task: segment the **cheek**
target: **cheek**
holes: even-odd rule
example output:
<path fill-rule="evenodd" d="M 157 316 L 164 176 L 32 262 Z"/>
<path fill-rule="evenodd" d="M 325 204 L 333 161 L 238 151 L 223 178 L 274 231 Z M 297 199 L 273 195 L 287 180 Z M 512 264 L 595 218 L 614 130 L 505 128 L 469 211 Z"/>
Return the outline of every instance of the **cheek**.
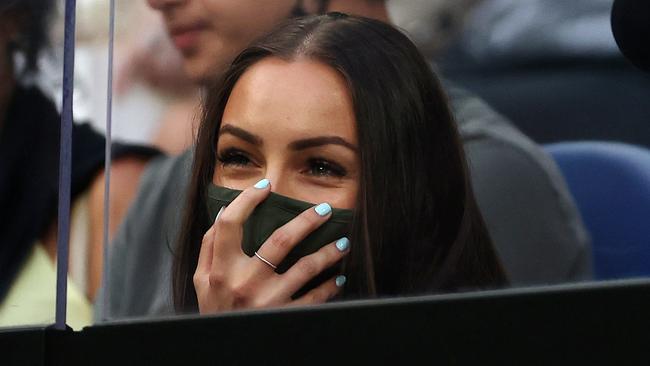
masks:
<path fill-rule="evenodd" d="M 159 9 L 161 4 L 159 3 L 162 1 L 158 0 L 147 0 L 147 2 L 149 6 L 150 7 L 157 10 Z"/>
<path fill-rule="evenodd" d="M 216 169 L 212 179 L 213 184 L 224 187 L 232 189 L 240 190 L 244 190 L 252 186 L 260 180 L 264 178 L 263 174 L 255 174 L 257 173 L 248 174 L 244 177 L 239 176 L 237 177 L 231 177 L 223 174 L 221 170 Z"/>
<path fill-rule="evenodd" d="M 358 182 L 350 180 L 335 187 L 327 187 L 306 183 L 299 178 L 295 180 L 290 192 L 282 193 L 287 196 L 316 204 L 326 202 L 336 208 L 347 209 L 354 209 L 356 204 L 358 191 Z"/>
<path fill-rule="evenodd" d="M 336 203 L 334 207 L 342 208 L 347 209 L 354 209 L 357 202 L 358 188 L 358 182 L 354 182 L 354 184 L 347 188 L 342 194 L 338 203 Z"/>
<path fill-rule="evenodd" d="M 183 57 L 183 70 L 188 77 L 195 82 L 199 82 L 205 78 L 209 75 L 209 66 L 207 62 L 198 55 L 194 55 L 190 56 Z"/>
<path fill-rule="evenodd" d="M 262 22 L 265 14 L 262 14 L 257 10 L 262 7 L 257 5 L 258 0 L 202 0 L 202 6 L 206 15 L 206 19 L 210 22 L 213 29 L 220 37 L 230 37 L 237 35 L 249 34 L 254 32 L 256 26 Z"/>

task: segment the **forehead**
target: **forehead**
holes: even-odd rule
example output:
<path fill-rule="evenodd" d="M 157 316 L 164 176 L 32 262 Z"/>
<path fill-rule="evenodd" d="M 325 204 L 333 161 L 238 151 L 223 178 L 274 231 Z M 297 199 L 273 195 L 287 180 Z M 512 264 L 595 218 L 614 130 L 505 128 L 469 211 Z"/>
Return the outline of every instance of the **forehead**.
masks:
<path fill-rule="evenodd" d="M 356 143 L 356 125 L 352 100 L 346 81 L 336 70 L 320 62 L 304 58 L 288 62 L 275 57 L 268 57 L 251 66 L 240 78 L 233 89 L 224 112 L 223 122 L 261 133 L 291 136 L 296 134 L 305 137 L 312 135 L 338 135 Z"/>

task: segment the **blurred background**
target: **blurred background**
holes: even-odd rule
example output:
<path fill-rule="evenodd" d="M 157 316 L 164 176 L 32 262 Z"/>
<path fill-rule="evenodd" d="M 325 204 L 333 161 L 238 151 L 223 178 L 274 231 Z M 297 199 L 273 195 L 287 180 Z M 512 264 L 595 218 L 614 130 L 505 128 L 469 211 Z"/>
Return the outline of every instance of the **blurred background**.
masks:
<path fill-rule="evenodd" d="M 648 76 L 630 65 L 622 56 L 614 40 L 610 25 L 610 12 L 613 0 L 576 0 L 569 4 L 560 0 L 462 0 L 388 0 L 389 17 L 396 25 L 405 29 L 437 66 L 444 77 L 478 94 L 498 111 L 508 117 L 525 133 L 539 143 L 581 139 L 625 141 L 646 146 L 650 145 L 650 111 L 645 105 L 648 95 Z M 116 5 L 114 127 L 113 138 L 137 142 L 151 142 L 170 152 L 179 152 L 191 138 L 173 125 L 187 126 L 184 110 L 193 108 L 196 95 L 191 92 L 193 87 L 183 74 L 180 57 L 168 38 L 158 14 L 142 1 L 117 0 Z M 78 0 L 75 82 L 75 119 L 90 121 L 99 131 L 104 129 L 105 107 L 108 2 L 101 0 Z M 39 84 L 59 101 L 62 46 L 62 6 L 57 16 L 52 29 L 53 53 L 43 56 Z"/>
<path fill-rule="evenodd" d="M 186 115 L 180 121 L 177 115 L 172 116 L 177 105 L 192 100 L 192 108 L 196 100 L 192 85 L 182 72 L 180 56 L 169 40 L 158 13 L 150 9 L 144 1 L 133 1 L 117 0 L 116 7 L 114 47 L 113 139 L 138 143 L 152 143 L 170 152 L 179 152 L 178 141 L 171 141 L 169 136 L 179 136 L 167 128 L 160 128 L 168 121 L 174 121 L 180 125 L 186 125 Z M 101 0 L 78 0 L 77 5 L 77 41 L 75 53 L 75 102 L 74 106 L 75 120 L 89 121 L 97 130 L 103 132 L 105 128 L 108 40 L 108 26 L 109 2 Z M 52 53 L 44 55 L 41 61 L 42 71 L 38 84 L 56 100 L 60 100 L 63 41 L 63 2 L 58 0 L 57 15 L 52 26 Z M 188 143 L 191 136 L 187 136 L 183 143 Z"/>

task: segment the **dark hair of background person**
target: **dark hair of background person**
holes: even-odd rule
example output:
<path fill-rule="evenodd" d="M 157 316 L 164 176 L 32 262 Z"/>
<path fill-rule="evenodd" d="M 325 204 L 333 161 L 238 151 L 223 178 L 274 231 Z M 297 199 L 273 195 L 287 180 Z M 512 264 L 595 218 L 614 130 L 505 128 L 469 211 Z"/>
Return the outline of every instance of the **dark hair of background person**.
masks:
<path fill-rule="evenodd" d="M 44 49 L 48 42 L 48 37 L 47 32 L 52 13 L 54 6 L 54 0 L 0 0 L 0 18 L 13 17 L 24 19 L 25 28 L 20 34 L 19 38 L 15 39 L 10 45 L 10 55 L 20 50 L 25 56 L 25 67 L 23 72 L 32 72 L 37 70 L 39 52 Z"/>
<path fill-rule="evenodd" d="M 343 298 L 378 297 L 497 287 L 507 282 L 473 195 L 463 150 L 444 92 L 423 57 L 406 36 L 389 25 L 375 20 L 331 13 L 326 15 L 299 18 L 286 23 L 242 52 L 235 60 L 221 81 L 208 88 L 196 148 L 186 210 L 174 259 L 173 282 L 175 307 L 178 312 L 192 312 L 198 309 L 192 278 L 196 267 L 202 238 L 210 225 L 205 204 L 207 186 L 211 183 L 216 163 L 216 143 L 224 109 L 234 85 L 250 66 L 267 57 L 277 57 L 289 61 L 304 58 L 320 61 L 338 71 L 346 80 L 352 95 L 357 126 L 361 170 L 360 185 L 351 234 L 352 250 L 344 265 L 348 281 Z"/>

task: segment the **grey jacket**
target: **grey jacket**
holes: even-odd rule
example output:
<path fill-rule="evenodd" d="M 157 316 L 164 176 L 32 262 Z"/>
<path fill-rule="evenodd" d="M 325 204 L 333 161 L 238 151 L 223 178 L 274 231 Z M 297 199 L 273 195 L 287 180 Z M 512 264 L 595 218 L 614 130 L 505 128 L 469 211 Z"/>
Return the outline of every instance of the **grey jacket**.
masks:
<path fill-rule="evenodd" d="M 480 208 L 512 284 L 517 286 L 578 281 L 591 278 L 591 251 L 589 241 L 575 205 L 555 164 L 541 149 L 478 99 L 458 89 L 447 88 L 468 156 L 473 184 Z M 191 167 L 192 152 L 188 151 L 177 157 L 163 157 L 151 162 L 142 177 L 139 192 L 110 248 L 109 264 L 105 271 L 105 280 L 96 303 L 96 321 L 135 317 L 172 315 L 171 278 L 172 246 L 177 236 Z"/>

